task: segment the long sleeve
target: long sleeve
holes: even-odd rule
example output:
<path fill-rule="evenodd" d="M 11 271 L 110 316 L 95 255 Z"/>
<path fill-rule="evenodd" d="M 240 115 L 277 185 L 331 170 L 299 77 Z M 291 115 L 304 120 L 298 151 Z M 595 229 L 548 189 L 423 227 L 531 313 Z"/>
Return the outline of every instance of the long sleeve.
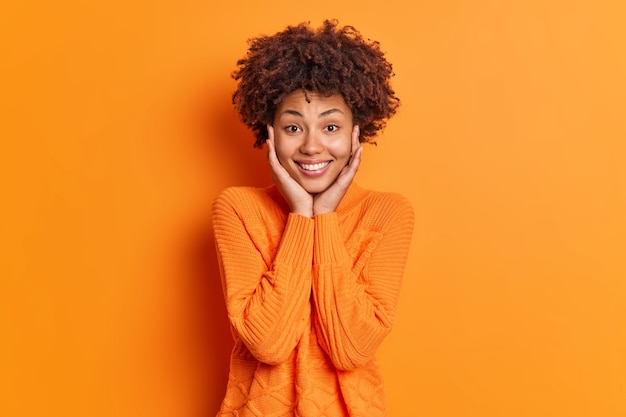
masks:
<path fill-rule="evenodd" d="M 263 202 L 248 198 L 240 188 L 231 188 L 220 194 L 213 204 L 213 223 L 218 257 L 228 316 L 236 334 L 259 361 L 270 364 L 283 363 L 293 351 L 309 321 L 310 310 L 311 272 L 314 226 L 313 220 L 300 215 L 288 214 L 277 249 L 272 253 L 266 241 L 274 226 L 260 215 Z"/>
<path fill-rule="evenodd" d="M 408 200 L 395 194 L 382 194 L 368 209 L 367 219 L 358 221 L 351 234 L 360 236 L 347 245 L 342 236 L 337 212 L 314 216 L 315 227 L 312 288 L 319 325 L 317 329 L 322 346 L 338 369 L 347 370 L 361 366 L 371 360 L 377 348 L 391 329 L 398 301 L 400 288 L 413 230 L 413 212 Z"/>

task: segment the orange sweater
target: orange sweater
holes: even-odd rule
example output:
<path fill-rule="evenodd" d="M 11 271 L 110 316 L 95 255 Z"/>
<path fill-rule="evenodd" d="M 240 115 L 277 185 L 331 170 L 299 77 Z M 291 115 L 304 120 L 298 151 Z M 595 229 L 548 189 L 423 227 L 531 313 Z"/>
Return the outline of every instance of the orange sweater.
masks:
<path fill-rule="evenodd" d="M 398 194 L 367 191 L 352 183 L 336 212 L 308 217 L 292 214 L 275 186 L 263 189 L 244 187 L 228 188 L 219 195 L 213 205 L 213 223 L 226 306 L 235 341 L 226 393 L 218 416 L 261 417 L 287 416 L 320 417 L 360 416 L 367 417 L 386 416 L 386 404 L 380 370 L 374 358 L 375 351 L 392 326 L 413 228 L 413 213 L 409 202 Z"/>

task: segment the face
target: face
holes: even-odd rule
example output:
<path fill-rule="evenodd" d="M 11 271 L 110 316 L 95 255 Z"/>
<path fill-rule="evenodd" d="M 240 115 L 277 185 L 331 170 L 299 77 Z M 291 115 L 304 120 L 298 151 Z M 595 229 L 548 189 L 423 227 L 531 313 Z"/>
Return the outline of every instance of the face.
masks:
<path fill-rule="evenodd" d="M 277 108 L 274 117 L 274 140 L 277 156 L 281 164 L 296 181 L 309 193 L 316 194 L 324 191 L 333 183 L 344 167 L 348 164 L 351 155 L 353 123 L 352 114 L 341 95 L 326 96 L 318 93 L 306 92 L 310 102 L 307 102 L 303 91 L 297 90 L 286 97 Z"/>

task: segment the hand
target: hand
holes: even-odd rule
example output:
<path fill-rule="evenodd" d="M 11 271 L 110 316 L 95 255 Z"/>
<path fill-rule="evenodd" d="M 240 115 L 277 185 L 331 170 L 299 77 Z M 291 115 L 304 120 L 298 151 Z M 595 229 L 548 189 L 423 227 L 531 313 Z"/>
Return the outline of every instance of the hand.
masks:
<path fill-rule="evenodd" d="M 296 181 L 295 181 L 280 163 L 277 156 L 274 143 L 274 130 L 272 126 L 268 124 L 268 138 L 266 142 L 268 146 L 267 158 L 271 169 L 273 181 L 287 202 L 292 213 L 303 215 L 309 217 L 313 217 L 313 197 Z"/>
<path fill-rule="evenodd" d="M 352 155 L 347 165 L 343 169 L 330 187 L 318 194 L 313 199 L 313 214 L 322 214 L 336 211 L 339 204 L 347 191 L 355 176 L 361 161 L 361 154 L 363 149 L 360 145 L 359 140 L 359 126 L 355 125 L 352 132 Z"/>

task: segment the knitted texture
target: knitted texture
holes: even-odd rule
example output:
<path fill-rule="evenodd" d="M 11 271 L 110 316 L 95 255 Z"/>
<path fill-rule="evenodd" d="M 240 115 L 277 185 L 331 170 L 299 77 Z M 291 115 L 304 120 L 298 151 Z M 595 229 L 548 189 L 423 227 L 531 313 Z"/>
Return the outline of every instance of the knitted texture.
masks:
<path fill-rule="evenodd" d="M 352 183 L 336 212 L 307 217 L 293 214 L 276 188 L 233 187 L 222 192 L 213 204 L 213 223 L 225 301 L 234 339 L 227 390 L 218 416 L 261 417 L 293 416 L 308 417 L 339 417 L 344 416 L 383 417 L 387 415 L 382 376 L 374 357 L 375 351 L 392 327 L 413 228 L 413 211 L 408 201 L 398 194 L 367 191 Z"/>

